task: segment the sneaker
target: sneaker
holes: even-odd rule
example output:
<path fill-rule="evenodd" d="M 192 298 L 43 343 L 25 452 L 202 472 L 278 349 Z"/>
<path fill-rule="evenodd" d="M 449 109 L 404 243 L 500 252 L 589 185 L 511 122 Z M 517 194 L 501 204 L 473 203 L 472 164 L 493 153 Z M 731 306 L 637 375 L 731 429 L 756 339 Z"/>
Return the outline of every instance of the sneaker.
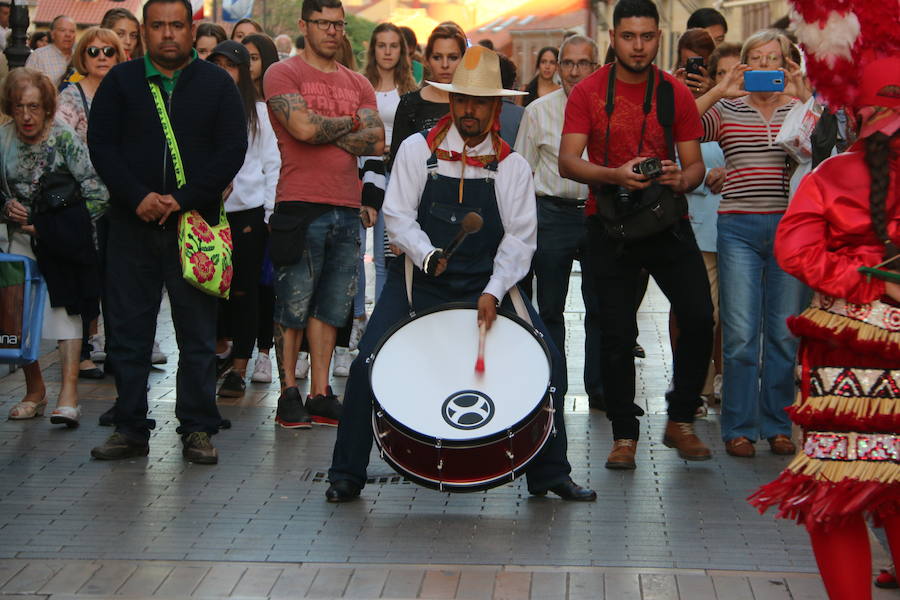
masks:
<path fill-rule="evenodd" d="M 348 348 L 335 347 L 334 358 L 333 375 L 336 377 L 347 377 L 349 374 L 350 366 L 353 360 L 353 356 Z"/>
<path fill-rule="evenodd" d="M 272 371 L 270 358 L 267 354 L 259 353 L 257 357 L 251 378 L 251 382 L 260 383 L 272 383 Z"/>
<path fill-rule="evenodd" d="M 276 411 L 275 422 L 283 428 L 299 428 L 308 429 L 312 427 L 312 422 L 309 414 L 303 404 L 298 388 L 294 386 L 285 389 L 278 400 L 278 406 Z"/>
<path fill-rule="evenodd" d="M 149 453 L 149 445 L 147 441 L 138 441 L 117 432 L 109 436 L 102 446 L 94 447 L 91 451 L 91 456 L 96 459 L 101 460 L 115 460 L 136 457 L 147 456 Z"/>
<path fill-rule="evenodd" d="M 349 351 L 357 350 L 359 342 L 365 331 L 368 322 L 365 316 L 362 318 L 355 318 L 354 317 L 349 340 Z"/>
<path fill-rule="evenodd" d="M 307 396 L 306 407 L 315 425 L 338 426 L 342 411 L 342 405 L 334 394 L 330 386 L 328 386 L 326 395 Z"/>
<path fill-rule="evenodd" d="M 90 358 L 92 362 L 101 363 L 106 360 L 105 341 L 105 336 L 99 334 L 89 337 L 89 343 L 91 347 Z"/>
<path fill-rule="evenodd" d="M 182 453 L 184 458 L 190 462 L 200 464 L 217 464 L 218 459 L 217 449 L 211 443 L 210 435 L 205 432 L 194 432 L 182 435 L 183 450 Z"/>
<path fill-rule="evenodd" d="M 309 356 L 307 352 L 300 352 L 295 367 L 295 378 L 300 379 L 307 379 L 310 369 Z"/>
<path fill-rule="evenodd" d="M 217 379 L 221 377 L 231 369 L 233 363 L 232 354 L 232 342 L 227 342 L 228 346 L 225 352 L 221 354 L 217 353 L 216 356 L 216 373 Z"/>
<path fill-rule="evenodd" d="M 244 396 L 245 394 L 246 385 L 243 377 L 232 369 L 226 375 L 218 391 L 218 395 L 223 397 L 240 398 Z"/>
<path fill-rule="evenodd" d="M 155 365 L 160 364 L 166 364 L 168 359 L 166 354 L 161 351 L 160 346 L 158 341 L 154 341 L 151 358 L 151 364 Z"/>

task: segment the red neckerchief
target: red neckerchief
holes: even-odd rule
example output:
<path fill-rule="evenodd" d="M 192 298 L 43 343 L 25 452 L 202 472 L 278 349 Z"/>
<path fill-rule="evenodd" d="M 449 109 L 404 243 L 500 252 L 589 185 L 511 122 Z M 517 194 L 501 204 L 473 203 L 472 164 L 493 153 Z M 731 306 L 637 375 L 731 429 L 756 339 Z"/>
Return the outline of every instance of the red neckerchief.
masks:
<path fill-rule="evenodd" d="M 429 132 L 426 137 L 427 144 L 440 160 L 451 161 L 462 161 L 465 157 L 465 164 L 475 167 L 484 168 L 493 162 L 501 162 L 513 151 L 508 143 L 500 138 L 499 133 L 499 111 L 492 124 L 490 133 L 495 154 L 476 156 L 464 155 L 458 152 L 437 148 L 446 136 L 452 124 L 452 118 L 450 114 L 444 116 Z"/>

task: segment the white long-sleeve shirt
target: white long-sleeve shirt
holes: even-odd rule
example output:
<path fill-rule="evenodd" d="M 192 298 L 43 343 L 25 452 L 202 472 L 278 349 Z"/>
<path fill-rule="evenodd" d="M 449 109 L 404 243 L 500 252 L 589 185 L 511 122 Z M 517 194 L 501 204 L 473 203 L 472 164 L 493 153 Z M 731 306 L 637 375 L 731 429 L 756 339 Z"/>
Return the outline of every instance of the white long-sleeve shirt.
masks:
<path fill-rule="evenodd" d="M 483 292 L 502 300 L 509 289 L 527 274 L 536 246 L 537 216 L 531 167 L 521 155 L 513 153 L 499 164 L 494 183 L 495 194 L 504 234 L 494 259 L 492 275 Z M 417 213 L 428 175 L 426 164 L 431 152 L 423 136 L 416 134 L 407 138 L 401 145 L 395 159 L 383 209 L 389 240 L 401 248 L 421 270 L 426 256 L 435 248 L 417 221 Z M 463 152 L 463 141 L 455 126 L 451 127 L 440 148 L 450 151 Z M 461 177 L 462 162 L 438 160 L 437 174 L 455 178 Z M 483 179 L 493 175 L 484 168 L 465 165 L 464 179 Z M 469 156 L 487 155 L 494 153 L 489 136 L 480 144 L 466 151 Z"/>
<path fill-rule="evenodd" d="M 258 117 L 259 131 L 250 138 L 245 160 L 233 181 L 233 188 L 225 203 L 226 212 L 236 212 L 264 206 L 266 223 L 274 210 L 275 196 L 281 165 L 281 156 L 265 102 L 256 102 L 256 109 Z"/>

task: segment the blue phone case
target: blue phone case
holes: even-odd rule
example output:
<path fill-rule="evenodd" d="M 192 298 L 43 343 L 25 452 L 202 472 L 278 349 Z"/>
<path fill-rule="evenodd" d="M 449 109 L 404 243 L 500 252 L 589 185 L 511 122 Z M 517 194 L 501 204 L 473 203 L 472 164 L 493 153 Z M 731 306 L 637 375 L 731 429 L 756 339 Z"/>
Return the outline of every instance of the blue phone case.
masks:
<path fill-rule="evenodd" d="M 783 91 L 785 86 L 784 73 L 779 70 L 753 70 L 744 72 L 744 89 L 749 92 L 779 92 Z"/>

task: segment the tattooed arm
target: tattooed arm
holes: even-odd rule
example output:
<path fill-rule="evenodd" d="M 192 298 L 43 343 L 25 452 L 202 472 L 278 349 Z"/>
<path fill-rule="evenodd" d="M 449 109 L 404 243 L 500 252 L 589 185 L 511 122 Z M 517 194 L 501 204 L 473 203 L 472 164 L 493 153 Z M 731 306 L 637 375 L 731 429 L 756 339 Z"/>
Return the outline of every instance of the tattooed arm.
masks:
<path fill-rule="evenodd" d="M 335 145 L 355 156 L 369 156 L 373 155 L 380 156 L 384 151 L 384 127 L 377 111 L 365 108 L 357 111 L 362 125 L 358 131 L 345 134 L 334 141 Z"/>
<path fill-rule="evenodd" d="M 350 132 L 353 126 L 353 119 L 349 116 L 328 118 L 320 115 L 309 109 L 307 103 L 299 93 L 289 93 L 270 97 L 267 102 L 275 118 L 298 140 L 312 144 L 325 144 L 334 142 L 339 138 Z M 356 134 L 362 133 L 360 129 Z"/>

